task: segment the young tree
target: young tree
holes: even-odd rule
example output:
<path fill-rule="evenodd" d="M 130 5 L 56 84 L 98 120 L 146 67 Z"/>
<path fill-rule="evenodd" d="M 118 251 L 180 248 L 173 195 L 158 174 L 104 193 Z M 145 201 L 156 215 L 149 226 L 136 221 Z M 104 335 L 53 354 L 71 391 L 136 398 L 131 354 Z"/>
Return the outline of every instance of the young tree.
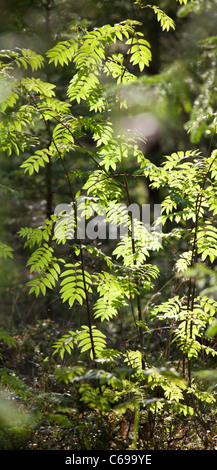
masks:
<path fill-rule="evenodd" d="M 20 228 L 19 235 L 32 252 L 27 263 L 32 278 L 28 281 L 29 293 L 38 297 L 54 291 L 61 301 L 61 311 L 65 308 L 73 314 L 73 327 L 54 343 L 54 356 L 59 352 L 61 360 L 68 354 L 71 359 L 70 367 L 57 369 L 57 377 L 66 383 L 78 381 L 81 400 L 91 408 L 98 409 L 103 414 L 116 405 L 122 410 L 133 409 L 135 413 L 133 447 L 136 447 L 140 409 L 148 408 L 151 413 L 171 411 L 175 414 L 198 415 L 199 403 L 212 404 L 215 396 L 199 387 L 192 376 L 194 365 L 203 353 L 215 357 L 216 353 L 207 334 L 207 326 L 212 325 L 217 305 L 214 297 L 201 292 L 197 280 L 198 274 L 215 275 L 212 269 L 217 255 L 215 216 L 217 210 L 215 180 L 216 170 L 216 149 L 204 156 L 197 150 L 178 150 L 164 157 L 162 164 L 158 166 L 144 155 L 139 144 L 142 137 L 117 125 L 128 110 L 128 98 L 140 83 L 162 84 L 163 74 L 153 78 L 141 76 L 152 61 L 151 45 L 142 29 L 141 21 L 128 19 L 111 25 L 107 24 L 90 30 L 81 24 L 72 27 L 70 37 L 59 41 L 46 52 L 45 57 L 29 49 L 2 52 L 1 70 L 2 82 L 7 84 L 8 93 L 2 103 L 3 118 L 0 124 L 1 150 L 10 156 L 15 153 L 22 160 L 21 167 L 25 174 L 34 177 L 44 171 L 47 191 L 47 216 L 40 226 Z M 148 182 L 151 188 L 163 190 L 162 215 L 148 228 L 135 216 L 130 182 L 139 178 Z M 176 251 L 173 276 L 160 286 L 160 292 L 181 276 L 183 280 L 180 290 L 171 296 L 168 289 L 165 302 L 155 303 L 157 294 L 154 288 L 161 274 L 157 259 L 163 249 L 167 250 L 168 244 Z M 137 6 L 143 13 L 150 10 L 164 33 L 175 29 L 174 20 L 156 5 L 143 5 L 141 1 L 136 1 Z M 59 177 L 66 184 L 68 201 L 61 200 L 53 214 L 51 210 L 51 180 L 55 187 L 53 167 L 58 168 Z M 161 328 L 161 321 L 169 334 L 166 339 L 168 355 L 162 351 L 157 360 L 149 346 L 154 328 Z M 64 92 L 50 80 L 49 65 L 59 70 L 61 66 L 71 75 Z M 101 245 L 101 238 L 105 238 L 105 220 L 118 234 L 110 244 Z M 120 326 L 125 331 L 120 345 L 113 338 L 118 338 Z M 128 367 L 124 378 L 118 371 L 123 362 Z M 211 113 L 212 121 L 209 126 L 215 135 L 215 114 Z M 160 222 L 167 228 L 163 233 L 156 228 Z M 128 173 L 129 161 L 134 168 L 133 174 Z M 197 264 L 210 262 L 209 269 Z M 27 71 L 25 75 L 17 73 L 23 68 Z M 179 0 L 180 4 L 188 5 L 187 0 Z M 182 359 L 176 364 L 176 356 Z M 77 357 L 82 361 L 78 366 Z"/>

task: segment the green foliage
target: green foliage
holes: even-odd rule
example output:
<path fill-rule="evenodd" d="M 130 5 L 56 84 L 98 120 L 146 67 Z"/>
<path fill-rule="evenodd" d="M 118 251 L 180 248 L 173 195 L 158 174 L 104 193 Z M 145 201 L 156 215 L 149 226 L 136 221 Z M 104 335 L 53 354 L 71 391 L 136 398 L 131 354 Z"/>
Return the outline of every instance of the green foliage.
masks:
<path fill-rule="evenodd" d="M 131 61 L 133 65 L 139 65 L 140 71 L 144 71 L 143 70 L 145 66 L 149 66 L 152 56 L 150 50 L 150 45 L 147 40 L 141 39 L 140 40 L 139 36 L 143 37 L 143 33 L 137 33 L 137 37 L 133 37 L 132 39 L 128 39 L 125 44 L 131 45 L 127 53 L 131 55 L 130 59 L 130 63 Z"/>
<path fill-rule="evenodd" d="M 18 233 L 21 238 L 26 238 L 27 240 L 24 245 L 24 247 L 30 246 L 28 247 L 33 248 L 36 243 L 40 247 L 43 240 L 47 242 L 48 242 L 52 233 L 53 225 L 54 221 L 58 219 L 54 216 L 52 216 L 50 220 L 46 219 L 43 224 L 40 228 L 22 227 Z"/>
<path fill-rule="evenodd" d="M 105 341 L 106 336 L 95 327 L 97 326 L 92 325 L 91 329 L 85 325 L 83 325 L 81 330 L 76 332 L 70 331 L 54 344 L 54 354 L 59 353 L 62 359 L 66 351 L 70 356 L 75 344 L 82 350 L 79 352 L 83 353 L 90 350 L 90 355 L 93 360 L 93 350 L 95 351 L 96 357 L 100 357 L 101 353 L 106 347 L 106 339 Z"/>
<path fill-rule="evenodd" d="M 47 52 L 47 56 L 49 59 L 49 63 L 53 62 L 56 67 L 59 63 L 62 67 L 64 64 L 68 65 L 72 60 L 76 52 L 77 52 L 79 43 L 76 41 L 72 39 L 73 40 L 66 41 L 62 41 L 55 45 L 51 50 Z"/>
<path fill-rule="evenodd" d="M 26 49 L 15 52 L 6 51 L 1 54 L 1 88 L 8 82 L 8 93 L 1 100 L 2 119 L 0 123 L 1 151 L 12 157 L 19 158 L 20 169 L 38 184 L 40 174 L 44 174 L 47 183 L 55 166 L 62 175 L 61 184 L 65 186 L 71 205 L 71 214 L 51 215 L 38 226 L 21 228 L 18 232 L 30 252 L 27 263 L 29 293 L 36 297 L 54 295 L 63 310 L 70 312 L 74 327 L 54 340 L 52 356 L 40 357 L 46 375 L 48 366 L 53 367 L 51 377 L 70 386 L 70 394 L 77 392 L 80 406 L 99 411 L 103 417 L 112 410 L 121 414 L 134 413 L 133 441 L 132 446 L 136 448 L 139 437 L 139 423 L 142 412 L 182 414 L 186 417 L 198 416 L 198 404 L 215 408 L 215 392 L 208 393 L 194 378 L 194 370 L 206 355 L 211 362 L 217 355 L 213 338 L 216 332 L 216 316 L 217 303 L 214 296 L 201 293 L 200 282 L 206 275 L 196 263 L 209 264 L 211 271 L 217 257 L 216 196 L 217 150 L 212 150 L 205 156 L 198 150 L 177 150 L 164 157 L 159 167 L 143 155 L 138 143 L 138 136 L 117 129 L 115 115 L 119 119 L 128 107 L 128 91 L 136 84 L 152 60 L 151 45 L 147 40 L 140 21 L 126 20 L 111 26 L 110 24 L 90 30 L 78 27 L 73 29 L 70 37 L 57 43 L 46 53 L 47 67 L 65 68 L 66 78 L 61 89 L 42 75 L 45 59 L 38 54 Z M 130 176 L 143 178 L 151 189 L 162 191 L 162 215 L 159 219 L 167 233 L 158 232 L 153 224 L 149 230 L 138 220 L 133 219 L 123 202 L 132 203 L 134 191 Z M 94 209 L 112 225 L 127 229 L 120 239 L 104 245 L 80 239 L 75 230 L 79 224 L 78 204 L 80 195 L 84 195 L 85 207 L 81 208 L 90 222 Z M 204 85 L 199 101 L 192 109 L 188 128 L 195 143 L 207 129 L 216 134 L 216 113 L 210 109 L 213 87 L 209 91 L 206 103 L 203 99 L 210 83 L 214 86 L 215 80 L 210 70 L 202 79 Z M 171 287 L 171 281 L 166 279 L 164 286 L 158 284 L 165 275 L 159 260 L 168 245 L 172 247 L 168 265 L 173 271 L 175 282 L 181 281 L 180 287 Z M 156 5 L 144 5 L 138 0 L 139 7 L 152 9 L 163 32 L 175 28 L 175 22 Z M 9 388 L 16 388 L 25 400 L 31 392 L 11 374 L 1 369 L 2 379 Z M 153 331 L 160 331 L 163 346 L 160 355 L 151 345 Z M 67 427 L 71 421 L 57 413 L 48 417 L 48 421 Z M 2 328 L 0 332 L 0 340 L 9 348 L 15 345 L 14 338 Z M 12 249 L 0 242 L 0 257 L 12 258 Z M 187 5 L 187 0 L 178 0 L 180 5 Z M 209 40 L 207 44 L 215 47 L 215 40 Z M 156 83 L 162 80 L 162 76 L 153 79 Z M 136 168 L 135 173 L 131 174 L 131 167 Z"/>
<path fill-rule="evenodd" d="M 175 0 L 177 1 L 181 4 L 187 4 L 189 2 L 193 2 L 193 0 Z"/>
<path fill-rule="evenodd" d="M 149 5 L 147 6 L 150 6 L 152 8 L 157 16 L 157 20 L 159 21 L 163 31 L 166 29 L 168 32 L 170 28 L 175 29 L 175 24 L 173 20 L 167 15 L 158 7 L 154 5 L 153 6 Z"/>
<path fill-rule="evenodd" d="M 116 276 L 105 272 L 102 274 L 98 274 L 97 279 L 97 292 L 99 293 L 99 297 L 93 308 L 94 312 L 94 318 L 100 318 L 101 321 L 109 320 L 118 315 L 118 309 L 126 305 L 126 293 L 124 288 L 125 286 L 121 284 L 120 279 L 118 280 Z"/>
<path fill-rule="evenodd" d="M 13 258 L 13 249 L 7 245 L 2 243 L 1 241 L 0 244 L 0 257 L 2 257 L 6 259 L 7 257 L 12 258 Z"/>
<path fill-rule="evenodd" d="M 106 336 L 93 325 L 92 324 L 91 330 L 92 330 L 90 334 L 90 328 L 85 325 L 84 327 L 83 325 L 83 331 L 80 332 L 78 339 L 78 345 L 80 349 L 81 347 L 81 353 L 88 351 L 90 351 L 91 358 L 93 359 L 93 350 L 95 351 L 96 357 L 100 356 L 101 355 L 101 351 L 106 347 Z"/>
<path fill-rule="evenodd" d="M 6 59 L 9 63 L 6 65 L 4 65 L 4 61 L 1 62 L 1 67 L 2 65 L 3 70 L 10 70 L 12 67 L 17 66 L 18 68 L 23 67 L 27 70 L 29 66 L 33 72 L 43 67 L 44 59 L 41 55 L 37 54 L 36 52 L 29 49 L 19 49 L 16 51 L 17 52 L 8 50 L 9 51 L 1 51 L 0 57 L 5 60 Z"/>
<path fill-rule="evenodd" d="M 123 257 L 123 266 L 132 266 L 136 265 L 141 267 L 150 255 L 150 250 L 154 249 L 158 251 L 162 247 L 158 240 L 158 236 L 154 233 L 149 232 L 142 224 L 134 220 L 133 229 L 133 236 L 135 248 L 135 253 L 132 245 L 132 235 L 124 236 L 118 244 L 116 249 L 112 252 L 118 258 Z"/>
<path fill-rule="evenodd" d="M 33 92 L 46 98 L 50 98 L 55 95 L 54 91 L 55 85 L 43 81 L 38 78 L 32 78 L 22 78 L 21 82 L 21 86 L 29 93 Z"/>
<path fill-rule="evenodd" d="M 44 149 L 43 151 L 41 150 L 36 151 L 36 154 L 33 156 L 28 158 L 21 166 L 21 168 L 25 168 L 24 169 L 25 174 L 27 172 L 30 174 L 28 175 L 32 175 L 34 171 L 39 172 L 39 167 L 45 167 L 45 163 L 48 162 L 49 162 L 49 153 L 48 149 Z"/>
<path fill-rule="evenodd" d="M 64 260 L 56 258 L 53 254 L 54 250 L 51 246 L 50 248 L 46 242 L 42 247 L 39 248 L 32 254 L 27 263 L 27 266 L 30 266 L 30 273 L 36 271 L 37 275 L 30 281 L 26 284 L 30 287 L 29 293 L 34 293 L 37 297 L 41 291 L 45 296 L 47 288 L 52 289 L 55 285 L 58 280 L 61 270 L 58 262 L 64 262 Z"/>
<path fill-rule="evenodd" d="M 60 277 L 64 277 L 60 284 L 61 290 L 60 288 L 61 297 L 64 304 L 67 300 L 71 308 L 76 300 L 81 306 L 86 298 L 86 292 L 92 292 L 91 285 L 92 281 L 90 276 L 87 271 L 82 271 L 80 263 L 70 264 L 72 263 L 68 263 L 64 265 L 66 269 L 61 273 Z"/>

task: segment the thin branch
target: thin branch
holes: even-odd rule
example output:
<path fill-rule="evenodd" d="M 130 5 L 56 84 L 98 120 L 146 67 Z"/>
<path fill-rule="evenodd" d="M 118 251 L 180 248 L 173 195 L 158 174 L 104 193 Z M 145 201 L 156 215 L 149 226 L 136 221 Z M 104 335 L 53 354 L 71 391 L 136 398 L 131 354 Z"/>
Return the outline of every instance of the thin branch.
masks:
<path fill-rule="evenodd" d="M 85 276 L 84 264 L 83 249 L 82 244 L 80 239 L 78 237 L 78 242 L 80 249 L 81 265 L 83 281 L 85 294 L 86 303 L 88 320 L 89 331 L 93 356 L 94 361 L 96 360 L 96 356 L 93 336 L 91 314 L 89 302 L 88 291 Z M 52 141 L 55 147 L 60 159 L 68 184 L 70 193 L 74 207 L 75 213 L 75 219 L 77 216 L 76 203 L 71 184 L 70 179 L 64 160 L 60 151 L 56 143 L 54 138 L 52 138 Z M 47 128 L 48 124 L 47 121 L 44 116 L 42 112 L 41 114 Z M 99 383 L 98 381 L 100 394 L 102 395 L 102 392 L 100 382 Z M 97 362 L 96 364 L 96 369 L 97 367 Z M 37 108 L 37 103 L 36 106 Z M 76 223 L 77 225 L 77 220 Z"/>

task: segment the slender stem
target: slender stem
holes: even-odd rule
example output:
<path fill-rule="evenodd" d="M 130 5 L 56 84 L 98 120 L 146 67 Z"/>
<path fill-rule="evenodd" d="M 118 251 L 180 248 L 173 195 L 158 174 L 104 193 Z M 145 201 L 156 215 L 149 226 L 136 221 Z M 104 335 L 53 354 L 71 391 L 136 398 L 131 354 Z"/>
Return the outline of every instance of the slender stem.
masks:
<path fill-rule="evenodd" d="M 78 243 L 80 247 L 80 251 L 81 265 L 83 281 L 85 294 L 86 304 L 87 310 L 88 322 L 90 337 L 93 356 L 94 360 L 96 359 L 96 356 L 94 343 L 92 329 L 91 315 L 89 302 L 88 291 L 85 276 L 84 263 L 83 250 L 81 242 L 81 241 L 78 237 Z M 70 193 L 74 207 L 75 214 L 75 218 L 76 220 L 77 216 L 76 204 L 74 196 L 71 185 L 70 179 L 63 159 L 61 155 L 61 162 L 67 179 L 70 191 Z M 58 152 L 58 149 L 54 141 L 54 144 Z M 76 226 L 77 224 L 77 219 L 76 221 Z"/>
<path fill-rule="evenodd" d="M 142 359 L 142 368 L 145 369 L 145 361 L 144 348 L 143 329 L 141 325 L 142 317 L 141 299 L 139 289 L 140 291 L 140 283 L 138 277 L 139 276 L 135 276 L 135 284 L 137 288 L 136 300 L 137 304 L 138 319 L 140 323 L 138 328 L 139 334 L 140 348 Z M 124 181 L 124 185 L 126 192 L 129 207 L 131 204 L 131 200 L 128 183 L 127 176 L 125 168 L 123 154 L 121 145 L 120 143 L 120 148 L 121 162 L 122 170 Z M 132 212 L 130 216 L 131 220 L 131 239 L 133 259 L 133 264 L 136 269 L 136 258 L 135 260 L 136 251 L 135 242 L 133 234 L 133 219 Z M 129 62 L 130 57 L 128 55 L 128 61 L 123 69 L 121 77 L 121 84 L 125 74 L 127 70 L 127 66 Z M 130 53 L 131 49 L 133 45 L 133 41 L 136 33 L 136 31 L 134 27 L 130 48 L 128 52 Z M 120 96 L 119 98 L 119 116 L 120 114 Z"/>
<path fill-rule="evenodd" d="M 47 219 L 48 217 L 49 219 L 52 214 L 53 193 L 52 190 L 52 160 L 50 156 L 48 156 L 49 160 L 46 166 L 45 172 L 46 184 L 46 205 L 47 203 L 46 211 Z M 52 0 L 47 0 L 45 5 L 44 3 L 46 19 L 45 18 L 46 24 L 46 34 L 47 40 L 50 44 L 51 38 L 51 28 L 50 17 L 52 6 L 53 8 Z M 47 130 L 49 138 L 48 145 L 47 143 L 47 148 L 48 150 L 50 146 L 52 141 L 52 137 L 51 126 L 50 121 L 45 121 L 44 119 L 45 126 Z M 50 75 L 48 67 L 45 68 L 46 76 L 46 81 L 50 83 Z"/>
<path fill-rule="evenodd" d="M 141 300 L 139 291 L 140 285 L 139 280 L 137 276 L 135 276 L 135 284 L 137 288 L 136 300 L 137 304 L 138 319 L 141 323 L 142 320 L 142 315 Z M 129 207 L 131 204 L 131 199 L 126 175 L 122 149 L 120 144 L 121 163 L 126 191 L 128 203 Z M 139 330 L 140 348 L 142 356 L 142 367 L 144 370 L 145 366 L 144 347 L 143 330 L 143 329 L 140 323 L 138 330 Z M 136 252 L 135 241 L 133 235 L 133 220 L 132 213 L 130 213 L 131 223 L 131 239 L 133 258 L 133 262 L 135 269 L 136 267 L 136 263 L 135 256 Z"/>
<path fill-rule="evenodd" d="M 134 421 L 133 434 L 132 449 L 135 450 L 137 449 L 137 445 L 139 429 L 140 415 L 140 404 L 138 403 L 136 403 L 134 407 Z"/>
<path fill-rule="evenodd" d="M 78 242 L 80 249 L 81 266 L 85 295 L 87 311 L 89 331 L 90 336 L 91 346 L 94 362 L 96 359 L 96 355 L 94 343 L 92 327 L 91 314 L 89 302 L 88 291 L 87 285 L 85 277 L 84 263 L 83 250 L 82 244 L 80 239 L 78 237 Z M 65 175 L 67 180 L 71 198 L 73 203 L 75 214 L 75 219 L 77 219 L 77 213 L 76 203 L 72 188 L 70 179 L 64 160 L 60 151 L 55 141 L 55 139 L 52 139 L 54 145 L 59 156 Z M 49 124 L 42 112 L 42 117 L 48 130 L 49 130 Z M 100 394 L 102 395 L 102 392 L 100 382 L 98 382 Z M 37 107 L 37 103 L 35 103 L 36 108 Z M 97 367 L 97 362 L 96 364 L 96 369 Z M 76 221 L 76 226 L 77 224 L 77 220 Z"/>

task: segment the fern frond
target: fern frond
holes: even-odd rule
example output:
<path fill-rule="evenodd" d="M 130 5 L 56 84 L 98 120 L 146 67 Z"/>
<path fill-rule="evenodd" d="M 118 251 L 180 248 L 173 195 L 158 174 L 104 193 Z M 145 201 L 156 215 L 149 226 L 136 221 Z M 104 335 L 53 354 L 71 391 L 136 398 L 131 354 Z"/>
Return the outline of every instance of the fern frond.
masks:
<path fill-rule="evenodd" d="M 119 201 L 122 196 L 122 191 L 118 184 L 112 179 L 107 176 L 103 171 L 99 170 L 94 170 L 90 175 L 83 187 L 83 189 L 87 191 L 88 196 L 96 197 L 100 199 L 100 204 L 105 206 L 110 206 L 108 202 L 108 197 L 112 198 L 115 201 Z M 120 206 L 119 207 L 120 210 Z"/>
<path fill-rule="evenodd" d="M 186 271 L 190 264 L 191 259 L 192 255 L 192 251 L 188 251 L 183 253 L 182 254 L 176 262 L 175 264 L 175 268 L 176 268 L 178 273 L 180 273 Z"/>
<path fill-rule="evenodd" d="M 99 330 L 93 325 L 91 328 L 91 334 L 90 332 L 90 328 L 85 325 L 81 327 L 82 329 L 78 336 L 78 347 L 81 348 L 81 353 L 83 353 L 87 351 L 90 351 L 90 356 L 92 360 L 93 358 L 92 343 L 91 338 L 92 336 L 94 347 L 94 349 L 96 357 L 100 357 L 101 356 L 101 352 L 106 348 L 106 336 Z"/>
<path fill-rule="evenodd" d="M 37 102 L 37 109 L 40 113 L 40 117 L 44 120 L 46 121 L 54 119 L 55 121 L 58 120 L 58 121 L 64 117 L 70 114 L 70 103 L 66 102 L 60 100 L 55 97 L 47 98 L 49 97 L 41 97 L 40 101 Z M 35 107 L 34 110 L 35 112 Z"/>
<path fill-rule="evenodd" d="M 116 305 L 118 303 L 106 297 L 100 297 L 95 304 L 93 308 L 94 312 L 94 318 L 98 319 L 99 317 L 102 322 L 106 320 L 108 321 L 114 317 L 117 316 L 118 312 Z"/>
<path fill-rule="evenodd" d="M 15 65 L 20 68 L 22 65 L 27 71 L 27 69 L 29 65 L 33 72 L 37 70 L 42 68 L 44 61 L 44 60 L 43 56 L 29 49 L 23 49 L 17 48 L 16 51 L 12 51 L 8 50 L 5 51 L 1 51 L 0 56 L 0 57 L 4 57 L 10 60 L 11 61 L 9 67 L 10 69 L 10 65 Z M 4 68 L 8 69 L 8 65 Z"/>
<path fill-rule="evenodd" d="M 57 146 L 61 151 L 65 150 L 69 151 L 71 148 L 75 148 L 75 143 L 73 135 L 77 130 L 80 126 L 78 120 L 69 118 L 68 120 L 61 122 L 55 126 L 54 130 L 53 131 L 52 139 L 53 141 L 50 148 L 51 148 L 54 152 Z"/>
<path fill-rule="evenodd" d="M 27 240 L 24 245 L 24 249 L 28 246 L 33 249 L 36 243 L 39 247 L 40 246 L 43 240 L 47 242 L 48 242 L 52 234 L 53 224 L 56 219 L 53 215 L 51 219 L 46 219 L 43 225 L 39 228 L 24 227 L 20 229 L 18 233 L 20 237 L 24 238 L 28 239 Z"/>
<path fill-rule="evenodd" d="M 151 281 L 158 278 L 160 272 L 156 265 L 154 266 L 150 264 L 146 264 L 143 266 L 138 268 L 131 271 L 131 276 L 132 278 L 131 283 L 134 283 L 135 286 L 135 280 L 137 280 L 137 284 L 139 282 L 140 287 L 145 290 L 149 290 L 154 287 L 154 283 Z M 131 293 L 132 295 L 134 288 L 133 290 L 133 285 L 131 289 Z"/>
<path fill-rule="evenodd" d="M 98 77 L 99 71 L 89 72 L 88 69 L 84 69 L 74 75 L 73 79 L 70 82 L 67 92 L 68 98 L 69 96 L 70 101 L 76 100 L 78 104 L 82 99 L 86 101 L 92 91 L 93 90 L 99 85 L 99 81 Z"/>
<path fill-rule="evenodd" d="M 78 331 L 74 332 L 75 331 L 69 331 L 68 333 L 62 336 L 59 340 L 55 342 L 53 346 L 54 350 L 53 355 L 58 354 L 56 353 L 60 354 L 62 360 L 66 351 L 70 356 L 71 354 L 71 353 L 74 348 L 74 344 L 76 344 L 76 340 L 79 333 Z"/>
<path fill-rule="evenodd" d="M 79 45 L 78 40 L 70 39 L 72 40 L 62 41 L 58 42 L 55 46 L 46 53 L 46 55 L 49 59 L 49 63 L 55 62 L 53 63 L 56 67 L 59 63 L 62 67 L 64 64 L 67 65 L 71 62 L 77 51 Z"/>
<path fill-rule="evenodd" d="M 163 11 L 158 7 L 154 5 L 146 5 L 153 9 L 157 17 L 158 23 L 159 21 L 162 29 L 162 30 L 166 30 L 168 31 L 171 29 L 169 28 L 175 29 L 175 24 L 173 20 Z"/>
<path fill-rule="evenodd" d="M 93 135 L 93 139 L 96 143 L 97 148 L 98 147 L 102 145 L 106 145 L 112 140 L 113 132 L 113 124 L 111 121 L 107 120 L 108 121 L 94 122 L 93 131 L 94 129 Z"/>
<path fill-rule="evenodd" d="M 22 78 L 21 82 L 21 86 L 23 86 L 29 93 L 33 92 L 44 97 L 50 98 L 54 96 L 55 96 L 54 88 L 56 88 L 56 86 L 50 83 L 46 82 L 43 81 L 38 78 Z"/>
<path fill-rule="evenodd" d="M 167 301 L 156 307 L 152 310 L 152 314 L 153 316 L 158 318 L 161 320 L 166 319 L 166 318 L 178 320 L 180 311 L 181 311 L 182 303 L 178 296 L 174 296 L 176 297 L 171 298 Z"/>
<path fill-rule="evenodd" d="M 31 175 L 35 172 L 34 171 L 38 173 L 40 168 L 41 167 L 45 167 L 45 164 L 49 162 L 51 152 L 47 149 L 46 148 L 42 150 L 37 150 L 34 155 L 30 157 L 22 163 L 20 167 L 24 169 L 24 173 L 28 172 L 30 176 Z"/>
<path fill-rule="evenodd" d="M 21 55 L 14 60 L 15 64 L 19 67 L 22 65 L 27 71 L 28 66 L 30 66 L 33 72 L 39 69 L 41 69 L 44 63 L 44 57 L 40 55 L 33 51 L 29 49 L 19 49 L 19 51 Z"/>
<path fill-rule="evenodd" d="M 68 238 L 69 239 L 71 240 L 75 238 L 75 231 L 76 225 L 75 212 L 71 205 L 70 204 L 68 209 L 65 214 L 65 207 L 61 214 L 60 212 L 57 217 L 56 215 L 56 220 L 53 239 L 55 240 L 57 244 L 61 244 L 59 243 L 65 244 Z"/>
<path fill-rule="evenodd" d="M 132 83 L 136 81 L 136 76 L 129 72 L 126 68 L 124 64 L 124 58 L 122 54 L 112 54 L 106 61 L 103 69 L 105 74 L 108 76 L 112 76 L 117 82 L 117 84 L 124 83 L 122 84 L 127 84 Z"/>
<path fill-rule="evenodd" d="M 35 270 L 39 273 L 47 267 L 53 258 L 53 254 L 54 250 L 51 246 L 50 248 L 46 242 L 41 248 L 36 249 L 36 251 L 32 254 L 27 263 L 27 266 L 30 266 L 30 273 L 31 273 Z"/>
<path fill-rule="evenodd" d="M 209 256 L 211 262 L 213 263 L 217 256 L 217 229 L 213 224 L 211 221 L 205 221 L 202 226 L 199 227 L 197 233 L 197 244 L 198 254 L 201 254 L 201 257 L 204 262 Z"/>
<path fill-rule="evenodd" d="M 103 320 L 109 320 L 118 314 L 118 308 L 126 306 L 125 297 L 125 292 L 121 282 L 116 276 L 105 272 L 102 274 L 98 273 L 95 277 L 97 285 L 97 291 L 100 296 L 95 304 L 93 309 L 95 318 L 100 318 L 102 322 Z"/>
<path fill-rule="evenodd" d="M 61 271 L 59 263 L 66 263 L 62 258 L 57 259 L 53 254 L 55 252 L 51 246 L 50 248 L 46 242 L 41 248 L 36 249 L 27 262 L 27 266 L 30 266 L 30 273 L 36 271 L 38 274 L 31 280 L 27 284 L 28 287 L 30 287 L 29 294 L 34 293 L 37 298 L 40 292 L 45 296 L 47 288 L 52 289 L 54 288 L 57 282 Z"/>
<path fill-rule="evenodd" d="M 91 286 L 92 282 L 90 275 L 87 271 L 84 271 L 85 279 L 85 286 L 84 283 L 83 274 L 80 263 L 71 264 L 71 263 L 65 264 L 65 270 L 61 273 L 60 277 L 65 277 L 61 282 L 60 287 L 61 287 L 60 292 L 63 304 L 67 300 L 71 308 L 76 300 L 81 306 L 86 298 L 85 290 L 87 289 L 88 292 L 92 292 Z"/>
<path fill-rule="evenodd" d="M 1 70 L 0 79 L 0 108 L 3 112 L 9 107 L 13 108 L 19 99 L 19 95 L 17 91 L 17 84 L 15 80 L 11 77 L 10 77 L 2 71 Z"/>
<path fill-rule="evenodd" d="M 150 48 L 150 43 L 142 38 L 141 40 L 139 37 L 139 33 L 137 33 L 137 36 L 126 41 L 126 45 L 130 45 L 130 47 L 127 53 L 131 55 L 130 58 L 130 62 L 134 65 L 139 65 L 140 71 L 144 71 L 143 70 L 146 65 L 148 67 L 151 60 L 152 60 L 152 56 Z"/>
<path fill-rule="evenodd" d="M 154 233 L 146 229 L 143 224 L 136 219 L 133 219 L 133 227 L 128 231 L 132 232 L 127 236 L 124 236 L 118 244 L 116 248 L 113 252 L 113 256 L 115 254 L 118 260 L 122 256 L 124 266 L 132 267 L 135 266 L 141 266 L 150 255 L 150 251 L 153 249 L 158 251 L 161 247 L 161 245 Z M 132 244 L 132 236 L 134 241 L 134 251 Z"/>
<path fill-rule="evenodd" d="M 126 21 L 119 24 L 115 24 L 114 26 L 108 25 L 101 27 L 87 33 L 83 36 L 83 42 L 81 46 L 75 56 L 75 63 L 78 69 L 84 69 L 87 67 L 92 70 L 97 68 L 101 66 L 102 62 L 105 61 L 105 45 L 113 42 L 115 43 L 117 39 L 120 39 L 124 37 L 129 38 L 129 34 L 133 32 L 133 24 L 136 23 L 132 21 L 130 22 Z"/>
<path fill-rule="evenodd" d="M 12 120 L 7 117 L 0 122 L 0 148 L 3 152 L 7 152 L 7 156 L 11 156 L 13 152 L 18 156 L 22 150 L 22 153 L 26 148 L 31 143 L 35 141 L 31 136 L 25 134 L 24 131 L 25 128 L 32 125 L 32 115 L 26 111 L 25 112 L 22 108 L 14 114 Z"/>
<path fill-rule="evenodd" d="M 28 282 L 27 285 L 30 289 L 28 294 L 34 293 L 37 298 L 41 292 L 45 297 L 47 289 L 52 289 L 55 287 L 56 283 L 58 280 L 60 272 L 60 267 L 56 260 L 54 260 L 56 259 L 52 260 L 47 268 L 47 271 L 41 273 Z M 57 260 L 60 261 L 65 262 L 62 260 Z"/>
<path fill-rule="evenodd" d="M 126 362 L 131 368 L 136 369 L 139 371 L 142 371 L 142 355 L 140 351 L 138 350 L 129 350 L 123 355 L 125 358 L 124 362 Z"/>

